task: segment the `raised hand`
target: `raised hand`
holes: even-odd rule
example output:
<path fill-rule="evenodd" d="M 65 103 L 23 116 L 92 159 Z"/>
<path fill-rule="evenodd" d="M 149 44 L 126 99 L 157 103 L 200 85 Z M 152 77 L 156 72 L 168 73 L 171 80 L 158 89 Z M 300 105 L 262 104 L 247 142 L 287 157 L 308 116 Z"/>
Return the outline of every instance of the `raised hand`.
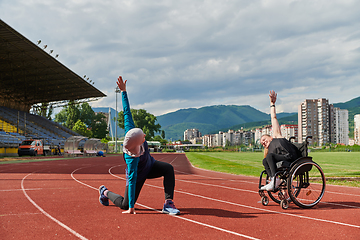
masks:
<path fill-rule="evenodd" d="M 123 81 L 122 77 L 120 75 L 117 81 L 117 84 L 120 90 L 122 91 L 126 91 L 126 84 L 127 80 Z"/>
<path fill-rule="evenodd" d="M 277 93 L 276 95 L 275 91 L 272 90 L 272 92 L 271 90 L 269 96 L 271 104 L 275 104 L 277 97 Z"/>

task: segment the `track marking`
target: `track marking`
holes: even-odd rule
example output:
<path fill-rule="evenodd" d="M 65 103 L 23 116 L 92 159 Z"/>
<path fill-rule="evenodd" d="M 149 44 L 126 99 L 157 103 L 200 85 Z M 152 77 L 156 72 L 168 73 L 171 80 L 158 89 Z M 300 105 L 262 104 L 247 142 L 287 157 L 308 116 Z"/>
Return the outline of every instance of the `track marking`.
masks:
<path fill-rule="evenodd" d="M 223 180 L 237 182 L 241 182 L 253 184 L 258 184 L 258 182 L 254 182 L 242 180 L 238 179 L 240 180 L 227 179 L 223 178 L 216 178 L 208 176 L 201 175 L 197 174 L 188 173 L 177 170 L 175 170 L 173 171 L 177 172 L 188 175 L 194 176 L 198 176 L 203 178 L 207 178 L 215 180 Z M 218 173 L 220 172 L 216 172 L 210 171 L 214 173 Z M 207 170 L 205 171 L 209 171 L 211 170 Z M 240 175 L 235 175 L 238 176 Z"/>
<path fill-rule="evenodd" d="M 190 219 L 179 216 L 169 215 L 169 216 L 177 218 L 194 223 L 200 225 L 211 228 L 224 232 L 239 236 L 250 239 L 257 240 L 259 239 L 249 236 L 245 235 L 235 232 L 221 228 L 211 225 L 203 223 Z M 138 205 L 143 207 L 157 212 L 162 213 L 162 212 L 156 209 L 140 204 L 136 203 Z"/>
<path fill-rule="evenodd" d="M 232 190 L 248 192 L 258 194 L 258 192 L 244 189 L 228 187 L 226 186 L 212 184 L 202 183 L 194 181 L 190 181 L 186 180 L 176 179 L 176 181 L 180 181 L 187 182 L 194 184 L 197 184 L 209 186 L 223 188 Z M 334 205 L 352 208 L 360 208 L 360 207 L 350 205 L 325 202 L 322 201 L 319 203 L 323 204 Z M 220 180 L 233 181 L 237 181 L 235 180 L 229 180 L 222 178 L 216 178 L 212 177 L 193 174 L 193 176 L 198 176 L 203 177 L 210 178 L 214 180 Z M 325 191 L 325 193 L 331 193 L 343 195 L 358 196 L 360 196 L 360 195 L 340 193 L 335 192 L 331 192 Z M 186 172 L 182 172 L 180 173 L 184 173 Z M 242 180 L 238 181 L 241 182 L 241 181 Z M 180 172 L 179 170 L 178 172 Z M 188 174 L 187 172 L 186 174 Z M 190 173 L 189 175 L 191 175 Z"/>
<path fill-rule="evenodd" d="M 0 192 L 5 192 L 10 191 L 8 192 L 19 191 L 23 191 L 23 189 L 8 189 L 6 190 L 0 190 Z M 42 188 L 28 188 L 30 189 L 25 189 L 25 191 L 36 190 L 42 190 Z"/>
<path fill-rule="evenodd" d="M 178 157 L 177 155 L 169 164 L 172 164 Z"/>
<path fill-rule="evenodd" d="M 224 178 L 218 178 L 207 176 L 197 174 L 193 174 L 175 170 L 177 172 L 189 175 L 201 177 L 216 180 L 222 180 L 240 182 L 255 184 L 259 184 L 253 182 L 241 180 L 226 179 Z M 325 193 L 328 193 L 342 195 L 346 195 L 351 196 L 360 197 L 360 195 L 354 194 L 343 193 L 339 192 L 325 191 Z M 357 208 L 359 207 L 348 205 L 344 205 L 344 204 L 341 206 L 352 208 Z M 339 205 L 340 204 L 325 202 L 319 202 L 322 203 L 331 204 L 335 205 Z M 213 171 L 204 169 L 198 169 L 201 170 L 207 171 L 215 173 L 218 173 Z M 224 188 L 224 186 L 216 185 L 212 185 L 214 186 Z M 239 191 L 247 191 L 252 192 L 249 190 L 240 190 L 239 188 Z M 258 192 L 253 191 L 253 193 L 259 194 L 258 193 Z M 180 179 L 176 179 L 177 182 Z M 193 183 L 197 183 L 195 182 L 190 182 Z M 225 173 L 224 173 L 222 174 L 227 174 Z M 236 190 L 236 188 L 233 189 Z M 196 168 L 195 166 L 194 168 Z M 200 182 L 199 184 L 201 184 Z"/>
<path fill-rule="evenodd" d="M 355 196 L 360 197 L 360 195 L 354 194 L 343 193 L 339 192 L 325 191 L 327 193 L 337 194 L 342 195 Z"/>
<path fill-rule="evenodd" d="M 360 210 L 360 207 L 349 205 L 335 203 L 323 202 L 320 203 L 324 204 L 333 205 L 345 207 L 354 208 L 359 208 Z"/>
<path fill-rule="evenodd" d="M 250 190 L 243 189 L 230 187 L 218 185 L 203 183 L 192 181 L 177 179 L 175 180 L 178 181 L 185 182 L 189 183 L 202 185 L 206 186 L 217 187 L 227 189 L 239 191 L 250 192 L 250 193 L 254 193 L 258 194 L 258 192 Z"/>
<path fill-rule="evenodd" d="M 19 213 L 17 214 L 1 214 L 0 217 L 17 216 L 32 215 L 34 215 L 43 214 L 41 213 Z"/>
<path fill-rule="evenodd" d="M 179 216 L 167 215 L 169 216 L 177 218 L 193 223 L 204 226 L 210 228 L 220 231 L 239 236 L 249 239 L 256 240 L 260 240 L 260 239 L 245 235 L 235 232 L 221 228 L 211 225 L 200 222 L 193 220 L 189 219 Z M 94 189 L 98 191 L 98 189 L 82 182 L 76 179 L 73 175 L 76 171 L 81 169 L 83 168 L 78 168 L 71 173 L 71 176 L 75 181 L 88 187 Z M 158 210 L 142 204 L 138 203 L 135 204 L 159 213 L 163 213 L 162 212 Z M 126 180 L 126 179 L 113 174 L 111 171 L 112 168 L 121 166 L 122 165 L 117 165 L 115 166 L 114 166 L 109 169 L 109 173 L 113 176 L 121 179 Z"/>
<path fill-rule="evenodd" d="M 59 225 L 64 228 L 77 237 L 83 240 L 87 240 L 88 239 L 78 233 L 72 229 L 55 218 L 53 217 L 45 211 L 30 198 L 26 192 L 25 188 L 24 187 L 24 181 L 27 177 L 31 175 L 33 173 L 30 173 L 24 177 L 21 182 L 21 187 L 23 192 L 25 196 L 39 211 L 52 220 Z"/>
<path fill-rule="evenodd" d="M 187 192 L 178 190 L 174 190 L 176 192 L 196 197 L 205 199 L 219 202 L 228 204 L 242 207 L 257 210 L 262 211 L 279 214 L 295 217 L 311 220 L 329 223 L 351 227 L 358 228 L 360 229 L 360 226 L 356 225 L 339 222 L 330 220 L 316 218 L 298 215 L 293 214 L 289 213 L 275 211 L 267 209 L 264 209 L 256 207 L 240 204 L 222 200 L 204 196 Z M 144 185 L 150 186 L 156 188 L 162 189 L 164 187 L 161 187 L 145 183 Z M 112 175 L 111 170 L 113 167 L 109 169 L 109 173 L 113 176 L 122 179 L 126 179 L 124 178 L 113 174 Z"/>

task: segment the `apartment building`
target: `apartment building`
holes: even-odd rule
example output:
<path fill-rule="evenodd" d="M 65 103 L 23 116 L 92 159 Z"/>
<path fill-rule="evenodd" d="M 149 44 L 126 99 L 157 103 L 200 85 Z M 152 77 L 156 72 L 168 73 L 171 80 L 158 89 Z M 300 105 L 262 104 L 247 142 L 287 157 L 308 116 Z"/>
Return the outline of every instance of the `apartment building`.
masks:
<path fill-rule="evenodd" d="M 200 138 L 201 136 L 201 131 L 200 133 L 198 129 L 188 129 L 184 131 L 184 141 L 187 140 L 191 141 L 189 140 L 196 138 Z"/>
<path fill-rule="evenodd" d="M 226 131 L 228 132 L 223 132 L 221 131 L 217 134 L 204 135 L 202 138 L 203 140 L 203 145 L 210 147 L 214 147 L 219 146 L 225 147 L 227 143 L 228 143 L 232 145 L 249 145 L 255 141 L 255 131 L 231 130 Z"/>
<path fill-rule="evenodd" d="M 329 135 L 330 128 L 330 105 L 327 99 L 322 98 L 320 99 L 308 99 L 301 103 L 298 107 L 298 142 L 303 142 L 307 136 L 312 136 L 312 141 L 317 144 L 321 146 L 326 144 L 330 142 L 330 133 Z"/>
<path fill-rule="evenodd" d="M 360 145 L 360 114 L 356 114 L 355 116 L 354 114 L 354 144 Z"/>
<path fill-rule="evenodd" d="M 330 127 L 331 125 L 330 136 L 330 142 L 337 144 L 342 144 L 349 145 L 349 128 L 348 115 L 348 111 L 347 109 L 333 108 L 333 113 L 329 115 L 333 115 L 333 118 L 331 118 L 331 122 Z"/>
<path fill-rule="evenodd" d="M 295 137 L 295 142 L 298 142 L 298 125 L 284 124 L 280 126 L 281 133 L 284 138 L 289 139 L 291 137 Z"/>

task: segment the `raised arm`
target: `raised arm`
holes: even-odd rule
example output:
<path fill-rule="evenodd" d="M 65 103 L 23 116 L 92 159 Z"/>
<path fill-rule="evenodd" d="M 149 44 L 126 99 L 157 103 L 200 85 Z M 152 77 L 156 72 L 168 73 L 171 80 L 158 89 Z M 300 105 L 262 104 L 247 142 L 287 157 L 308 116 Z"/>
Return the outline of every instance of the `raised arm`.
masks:
<path fill-rule="evenodd" d="M 273 135 L 272 137 L 275 138 L 282 138 L 280 127 L 280 126 L 277 119 L 276 114 L 276 110 L 275 105 L 277 97 L 277 95 L 274 91 L 270 91 L 269 97 L 270 99 L 270 108 L 271 120 Z"/>
<path fill-rule="evenodd" d="M 125 135 L 130 129 L 135 128 L 135 125 L 132 116 L 130 108 L 130 106 L 126 91 L 126 86 L 127 80 L 123 81 L 122 77 L 120 75 L 117 82 L 117 84 L 122 93 L 123 115 L 124 113 L 124 125 Z"/>
<path fill-rule="evenodd" d="M 135 193 L 137 177 L 137 171 L 138 167 L 139 157 L 132 157 L 127 154 L 124 154 L 125 161 L 127 165 L 128 181 L 128 190 L 129 208 L 127 211 L 122 212 L 125 213 L 135 214 L 134 203 L 135 205 Z M 127 80 L 123 81 L 122 77 L 120 75 L 117 82 L 117 84 L 122 93 L 122 99 L 124 119 L 124 124 L 125 134 L 130 130 L 135 127 L 132 116 L 126 90 L 126 84 Z"/>

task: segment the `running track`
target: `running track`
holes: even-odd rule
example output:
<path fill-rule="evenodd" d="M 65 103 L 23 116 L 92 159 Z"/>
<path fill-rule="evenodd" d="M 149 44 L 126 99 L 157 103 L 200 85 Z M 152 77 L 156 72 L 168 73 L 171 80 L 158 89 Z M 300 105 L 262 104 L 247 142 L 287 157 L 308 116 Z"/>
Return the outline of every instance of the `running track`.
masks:
<path fill-rule="evenodd" d="M 218 173 L 199 169 L 192 167 L 184 154 L 152 154 L 158 160 L 171 163 L 174 167 L 176 175 L 175 204 L 182 214 L 176 217 L 160 213 L 164 198 L 162 179 L 147 180 L 136 205 L 136 215 L 121 214 L 122 210 L 112 205 L 105 207 L 98 202 L 98 187 L 103 184 L 110 190 L 122 195 L 124 191 L 124 164 L 121 155 L 116 156 L 72 159 L 0 165 L 0 202 L 0 220 L 1 224 L 0 233 L 1 239 L 202 239 L 360 239 L 360 193 L 359 188 L 344 187 L 328 185 L 323 200 L 313 209 L 301 209 L 292 203 L 287 210 L 282 210 L 280 206 L 271 201 L 266 207 L 261 204 L 257 190 L 258 178 Z"/>

